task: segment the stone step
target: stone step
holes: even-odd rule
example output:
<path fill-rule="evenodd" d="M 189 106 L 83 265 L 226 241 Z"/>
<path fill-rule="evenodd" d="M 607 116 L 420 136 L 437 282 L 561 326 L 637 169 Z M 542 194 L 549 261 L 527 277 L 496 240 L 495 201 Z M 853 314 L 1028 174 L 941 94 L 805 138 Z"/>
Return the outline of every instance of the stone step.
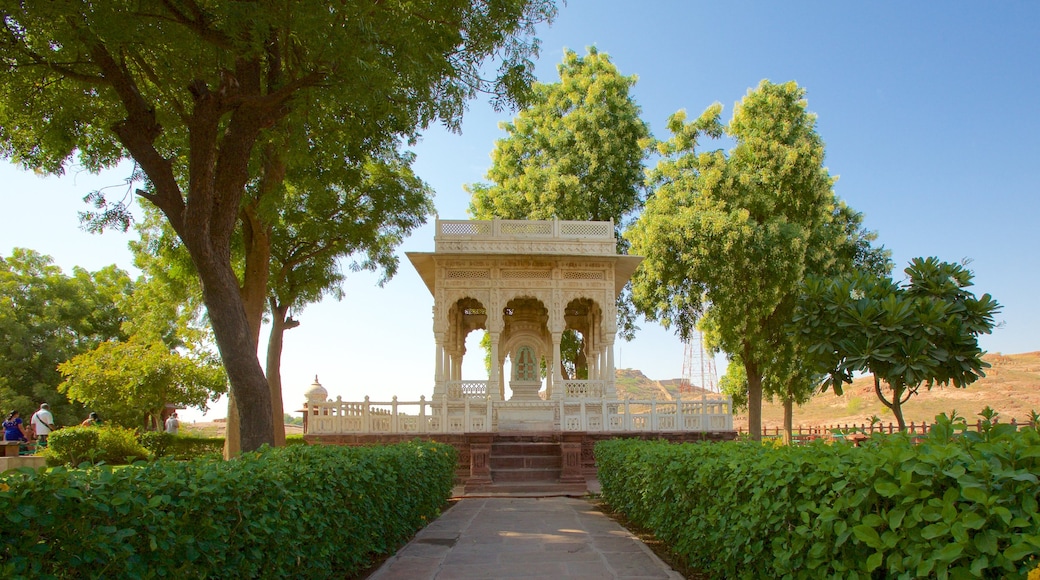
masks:
<path fill-rule="evenodd" d="M 491 456 L 546 456 L 560 456 L 560 444 L 551 442 L 524 442 L 512 441 L 510 442 L 494 442 L 491 447 Z"/>
<path fill-rule="evenodd" d="M 559 454 L 553 455 L 497 455 L 492 453 L 490 457 L 490 468 L 492 471 L 506 469 L 554 469 L 559 470 L 562 465 L 562 459 Z"/>
<path fill-rule="evenodd" d="M 582 497 L 589 493 L 588 486 L 583 483 L 561 484 L 557 482 L 520 482 L 516 483 L 499 483 L 468 486 L 464 487 L 464 497 L 542 497 L 561 496 Z"/>
<path fill-rule="evenodd" d="M 547 468 L 545 469 L 493 469 L 491 472 L 491 479 L 495 482 L 558 482 L 561 474 L 561 469 L 558 468 L 554 469 Z"/>

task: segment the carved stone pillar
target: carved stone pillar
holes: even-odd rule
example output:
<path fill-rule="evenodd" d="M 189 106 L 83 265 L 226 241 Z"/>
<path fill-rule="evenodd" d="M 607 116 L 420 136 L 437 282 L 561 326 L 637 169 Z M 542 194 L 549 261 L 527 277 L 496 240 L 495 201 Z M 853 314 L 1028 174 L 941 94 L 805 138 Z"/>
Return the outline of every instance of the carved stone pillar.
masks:
<path fill-rule="evenodd" d="M 503 383 L 499 361 L 499 348 L 500 332 L 496 331 L 489 332 L 490 340 L 490 357 L 491 361 L 488 388 L 488 396 L 494 400 L 502 400 L 504 393 Z"/>
<path fill-rule="evenodd" d="M 470 475 L 467 481 L 467 487 L 474 485 L 484 485 L 491 484 L 492 480 L 490 470 L 490 453 L 493 436 L 489 434 L 472 435 L 467 435 L 470 452 Z"/>
<path fill-rule="evenodd" d="M 607 340 L 605 345 L 606 351 L 606 362 L 604 368 L 604 397 L 613 400 L 617 398 L 616 383 L 616 372 L 614 366 L 614 338 L 611 334 Z"/>
<path fill-rule="evenodd" d="M 560 479 L 560 484 L 586 483 L 582 468 L 581 454 L 582 442 L 585 434 L 579 433 L 565 433 L 562 434 L 561 446 L 562 464 Z"/>
<path fill-rule="evenodd" d="M 447 392 L 446 387 L 446 380 L 444 374 L 444 344 L 443 346 L 444 333 L 440 332 L 435 332 L 435 383 L 433 397 L 434 400 L 439 400 L 445 396 Z"/>

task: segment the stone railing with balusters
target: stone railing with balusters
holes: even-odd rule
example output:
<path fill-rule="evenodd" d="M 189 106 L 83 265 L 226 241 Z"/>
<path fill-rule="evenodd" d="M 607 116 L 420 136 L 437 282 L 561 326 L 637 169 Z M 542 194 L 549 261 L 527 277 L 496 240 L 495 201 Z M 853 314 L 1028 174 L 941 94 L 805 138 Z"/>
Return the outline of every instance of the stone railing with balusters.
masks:
<path fill-rule="evenodd" d="M 436 252 L 468 252 L 479 253 L 507 251 L 513 253 L 558 253 L 562 251 L 586 255 L 616 255 L 616 244 L 613 221 L 523 220 L 437 220 L 435 242 Z"/>
<path fill-rule="evenodd" d="M 604 381 L 598 380 L 563 380 L 563 386 L 564 398 L 593 398 L 598 399 L 603 396 L 603 387 Z"/>
<path fill-rule="evenodd" d="M 516 407 L 552 409 L 555 417 L 555 431 L 619 432 L 708 432 L 733 430 L 732 402 L 729 397 L 716 396 L 689 400 L 609 400 L 601 398 L 565 398 L 560 400 L 512 402 L 467 397 L 454 400 L 428 401 L 422 396 L 419 401 L 401 402 L 395 396 L 390 402 L 372 402 L 367 398 L 362 402 L 345 402 L 340 400 L 306 404 L 307 434 L 324 435 L 367 433 L 460 433 L 497 431 L 497 410 Z"/>
<path fill-rule="evenodd" d="M 461 381 L 451 381 L 447 382 L 447 390 L 448 398 L 453 400 L 470 399 L 477 399 L 482 400 L 487 398 L 488 394 L 488 385 L 489 381 L 483 380 L 465 380 Z"/>

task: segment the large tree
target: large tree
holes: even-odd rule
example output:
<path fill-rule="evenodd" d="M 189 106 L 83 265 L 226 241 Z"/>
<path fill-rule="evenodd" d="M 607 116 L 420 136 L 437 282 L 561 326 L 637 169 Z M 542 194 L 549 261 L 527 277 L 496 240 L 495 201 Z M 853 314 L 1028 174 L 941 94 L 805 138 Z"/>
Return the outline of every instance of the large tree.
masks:
<path fill-rule="evenodd" d="M 961 264 L 943 262 L 933 258 L 914 258 L 905 271 L 907 282 L 897 284 L 889 277 L 879 277 L 863 273 L 832 278 L 811 278 L 804 283 L 792 326 L 809 347 L 815 372 L 826 373 L 824 388 L 831 388 L 840 395 L 844 385 L 852 382 L 853 372 L 871 373 L 876 395 L 893 413 L 901 430 L 906 429 L 901 406 L 923 387 L 944 386 L 965 387 L 983 376 L 989 364 L 982 360 L 983 352 L 978 345 L 978 335 L 989 333 L 994 326 L 994 317 L 1001 307 L 988 293 L 978 297 L 966 289 L 972 285 L 973 273 Z"/>
<path fill-rule="evenodd" d="M 92 273 L 77 267 L 69 277 L 46 256 L 30 250 L 15 248 L 7 258 L 0 257 L 0 403 L 5 413 L 17 408 L 26 418 L 43 402 L 49 403 L 58 425 L 76 424 L 82 419 L 84 408 L 55 389 L 62 380 L 56 366 L 77 354 L 91 350 L 102 342 L 126 338 L 123 328 L 126 316 L 120 305 L 134 285 L 125 272 L 113 266 Z"/>
<path fill-rule="evenodd" d="M 584 57 L 568 49 L 558 69 L 560 80 L 554 83 L 535 83 L 533 101 L 510 122 L 501 124 L 508 136 L 497 141 L 492 156 L 492 165 L 485 176 L 488 181 L 465 187 L 472 197 L 469 212 L 475 219 L 551 219 L 613 221 L 619 249 L 624 254 L 629 246 L 622 236 L 627 220 L 642 207 L 645 195 L 643 161 L 648 155 L 651 138 L 648 126 L 640 117 L 641 111 L 630 92 L 637 80 L 635 76 L 623 76 L 607 55 L 592 46 Z M 580 340 L 568 330 L 561 345 L 564 375 L 583 376 Z M 619 333 L 630 340 L 636 328 L 627 286 L 617 303 Z"/>
<path fill-rule="evenodd" d="M 205 304 L 241 419 L 241 447 L 247 451 L 273 441 L 272 393 L 256 356 L 258 319 L 251 319 L 246 303 L 266 300 L 266 292 L 256 296 L 256 287 L 243 288 L 231 264 L 231 240 L 245 206 L 262 204 L 276 187 L 259 187 L 257 198 L 245 196 L 248 186 L 265 178 L 275 185 L 281 164 L 266 165 L 272 175 L 260 174 L 261 155 L 274 155 L 287 141 L 278 132 L 303 127 L 308 146 L 335 151 L 345 159 L 362 159 L 369 152 L 415 136 L 417 130 L 440 118 L 456 129 L 467 99 L 483 89 L 504 98 L 524 93 L 530 82 L 528 57 L 536 46 L 527 41 L 534 24 L 552 16 L 552 2 L 534 0 L 341 2 L 228 2 L 193 0 L 6 2 L 1 3 L 0 56 L 7 70 L 0 81 L 0 144 L 3 154 L 30 168 L 58 173 L 75 154 L 88 169 L 110 166 L 127 157 L 132 157 L 149 183 L 137 193 L 159 209 L 188 251 L 201 280 Z M 494 54 L 505 57 L 494 82 L 479 77 L 483 61 Z M 119 206 L 99 212 L 101 222 L 126 220 Z"/>
<path fill-rule="evenodd" d="M 804 90 L 792 82 L 777 85 L 764 80 L 736 106 L 732 119 L 726 127 L 720 123 L 721 105 L 712 105 L 698 120 L 688 123 L 681 111 L 668 121 L 673 137 L 658 146 L 662 158 L 649 177 L 656 188 L 641 216 L 628 233 L 633 252 L 647 257 L 634 277 L 634 303 L 649 320 L 658 320 L 687 340 L 699 322 L 708 343 L 742 363 L 748 391 L 749 429 L 753 437 L 760 438 L 763 378 L 772 372 L 777 387 L 792 386 L 795 348 L 789 348 L 785 324 L 790 321 L 800 283 L 808 274 L 838 272 L 852 267 L 856 255 L 865 248 L 859 214 L 845 208 L 832 191 L 833 180 L 824 166 L 824 145 L 815 129 L 815 116 L 807 111 Z M 718 138 L 725 134 L 736 142 L 729 154 L 721 150 L 703 152 L 696 150 L 702 137 Z"/>
<path fill-rule="evenodd" d="M 343 175 L 332 183 L 322 180 L 320 172 L 308 170 L 290 180 L 277 219 L 271 227 L 271 275 L 267 294 L 271 325 L 267 349 L 266 373 L 272 392 L 274 411 L 282 418 L 280 363 L 285 331 L 299 326 L 298 314 L 310 303 L 318 301 L 327 294 L 342 298 L 341 284 L 346 278 L 341 262 L 347 259 L 349 271 L 382 271 L 381 285 L 396 273 L 399 261 L 394 251 L 411 230 L 425 223 L 426 216 L 433 211 L 432 192 L 411 170 L 412 156 L 393 153 L 367 160 L 355 168 L 337 168 Z M 279 422 L 275 430 L 275 445 L 284 443 L 284 424 Z"/>

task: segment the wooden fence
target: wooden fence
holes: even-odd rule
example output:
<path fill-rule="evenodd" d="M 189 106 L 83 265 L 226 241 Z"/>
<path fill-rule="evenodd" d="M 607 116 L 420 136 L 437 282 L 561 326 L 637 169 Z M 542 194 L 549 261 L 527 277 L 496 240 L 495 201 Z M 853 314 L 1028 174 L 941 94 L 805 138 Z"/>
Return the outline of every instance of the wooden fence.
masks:
<path fill-rule="evenodd" d="M 886 433 L 890 434 L 899 432 L 898 425 L 890 422 L 886 424 L 878 422 L 879 423 L 844 424 L 804 426 L 799 425 L 792 428 L 792 438 L 797 441 L 804 441 L 835 434 L 862 433 L 866 434 L 879 433 Z M 918 424 L 914 422 L 909 422 L 906 427 L 906 432 L 912 435 L 926 435 L 934 423 L 923 422 Z M 782 437 L 784 433 L 783 427 L 762 427 L 762 437 Z M 978 431 L 982 429 L 983 421 L 979 420 L 973 423 L 968 421 L 967 425 L 970 430 Z M 1019 423 L 1016 419 L 1012 418 L 1009 423 L 1016 427 L 1030 425 L 1028 421 Z M 748 430 L 741 426 L 737 428 L 738 435 L 748 433 Z"/>

